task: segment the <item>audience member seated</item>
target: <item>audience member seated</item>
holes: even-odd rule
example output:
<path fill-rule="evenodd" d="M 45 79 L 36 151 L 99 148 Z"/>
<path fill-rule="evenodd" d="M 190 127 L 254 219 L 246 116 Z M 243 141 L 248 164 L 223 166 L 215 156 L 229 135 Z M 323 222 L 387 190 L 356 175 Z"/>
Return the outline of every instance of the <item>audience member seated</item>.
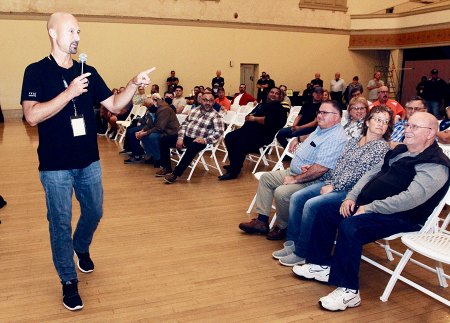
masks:
<path fill-rule="evenodd" d="M 231 102 L 232 105 L 234 105 L 236 101 L 240 106 L 245 105 L 246 105 L 251 102 L 255 102 L 256 100 L 255 98 L 246 92 L 246 85 L 244 84 L 240 84 L 239 89 L 239 94 L 236 94 L 234 98 Z"/>
<path fill-rule="evenodd" d="M 395 147 L 396 144 L 403 142 L 405 135 L 405 128 L 408 121 L 411 116 L 416 112 L 427 112 L 427 104 L 425 100 L 420 97 L 416 96 L 411 98 L 406 104 L 405 113 L 403 118 L 398 121 L 394 124 L 394 130 L 391 136 L 392 147 Z"/>
<path fill-rule="evenodd" d="M 363 245 L 402 232 L 418 231 L 447 192 L 449 187 L 449 175 L 450 161 L 436 143 L 437 118 L 425 112 L 418 112 L 411 116 L 405 131 L 405 141 L 387 153 L 383 163 L 378 164 L 363 176 L 348 194 L 343 202 L 324 203 L 318 211 L 311 229 L 310 238 L 307 249 L 306 264 L 301 266 L 294 266 L 293 272 L 302 278 L 315 280 L 337 286 L 335 290 L 325 297 L 320 298 L 319 305 L 328 310 L 335 311 L 357 306 L 361 303 L 359 279 L 360 264 Z"/>
<path fill-rule="evenodd" d="M 221 110 L 226 111 L 230 110 L 231 106 L 231 103 L 225 95 L 225 89 L 222 87 L 221 86 L 218 90 L 218 96 L 215 100 L 215 102 L 221 106 Z"/>
<path fill-rule="evenodd" d="M 370 110 L 373 106 L 383 105 L 381 104 L 383 104 L 387 106 L 393 110 L 394 116 L 396 118 L 395 121 L 397 121 L 404 116 L 405 110 L 401 105 L 400 103 L 392 99 L 388 99 L 389 90 L 387 86 L 382 86 L 377 89 L 378 93 L 378 100 L 372 103 L 369 107 Z"/>
<path fill-rule="evenodd" d="M 349 137 L 350 138 L 358 138 L 361 136 L 364 123 L 364 119 L 368 112 L 368 102 L 364 97 L 360 96 L 360 97 L 351 98 L 348 110 L 348 122 L 344 125 L 344 129 Z"/>
<path fill-rule="evenodd" d="M 115 138 L 118 129 L 117 122 L 118 120 L 122 121 L 126 120 L 133 106 L 133 104 L 131 100 L 119 113 L 115 114 L 111 113 L 107 113 L 108 118 L 109 116 L 109 121 L 110 129 L 108 137 L 111 139 Z M 125 87 L 120 87 L 117 92 L 117 94 L 118 94 L 125 90 Z"/>
<path fill-rule="evenodd" d="M 142 146 L 146 156 L 149 157 L 148 161 L 149 163 L 153 162 L 156 169 L 160 167 L 160 141 L 162 137 L 172 135 L 177 135 L 180 125 L 175 113 L 168 103 L 158 98 L 158 99 L 153 100 L 153 104 L 149 108 L 149 110 L 152 114 L 152 118 L 149 119 L 145 127 L 141 130 L 135 133 L 135 138 L 134 145 L 136 150 L 140 150 Z"/>
<path fill-rule="evenodd" d="M 245 121 L 242 127 L 227 134 L 224 140 L 228 153 L 230 164 L 223 167 L 227 170 L 225 175 L 219 176 L 219 180 L 229 180 L 237 178 L 242 168 L 247 154 L 252 153 L 259 152 L 259 148 L 272 142 L 277 131 L 286 123 L 287 115 L 280 102 L 280 98 L 281 92 L 279 88 L 273 87 L 268 94 L 265 103 L 260 103 L 245 117 Z"/>
<path fill-rule="evenodd" d="M 139 86 L 137 91 L 133 97 L 132 99 L 133 105 L 139 105 L 139 106 L 143 105 L 144 101 L 147 97 L 147 96 L 145 93 L 145 89 L 143 86 Z"/>
<path fill-rule="evenodd" d="M 134 119 L 131 123 L 127 128 L 125 133 L 125 137 L 123 143 L 123 150 L 118 153 L 121 154 L 133 155 L 129 160 L 124 161 L 124 163 L 128 163 L 139 162 L 142 155 L 143 151 L 141 147 L 133 150 L 134 145 L 130 142 L 136 140 L 135 133 L 143 129 L 146 125 L 149 120 L 152 116 L 148 108 L 152 105 L 154 101 L 157 97 L 160 98 L 159 94 L 155 93 L 151 97 L 144 100 L 143 105 L 147 107 L 146 113 L 142 117 Z"/>
<path fill-rule="evenodd" d="M 256 205 L 257 217 L 248 222 L 239 224 L 239 228 L 245 232 L 252 234 L 256 233 L 266 235 L 269 240 L 282 240 L 285 236 L 289 213 L 289 204 L 291 195 L 296 192 L 315 183 L 331 169 L 335 168 L 338 159 L 347 141 L 347 136 L 341 124 L 342 110 L 335 100 L 322 103 L 317 113 L 318 125 L 316 130 L 312 132 L 296 151 L 289 168 L 265 173 L 261 176 L 257 190 Z M 273 200 L 275 201 L 277 220 L 273 229 L 269 234 L 269 218 Z M 293 151 L 293 147 L 299 143 L 295 138 L 289 150 Z"/>
<path fill-rule="evenodd" d="M 290 108 L 292 106 L 290 98 L 287 95 L 287 86 L 285 85 L 280 85 L 279 87 L 281 91 L 282 96 L 282 100 L 281 101 L 282 105 L 286 105 Z"/>
<path fill-rule="evenodd" d="M 317 126 L 317 112 L 322 104 L 323 88 L 319 87 L 315 87 L 313 91 L 313 101 L 303 105 L 300 112 L 294 121 L 292 126 L 281 129 L 278 133 L 276 138 L 282 147 L 286 147 L 289 138 L 302 136 L 310 133 L 314 131 Z"/>
<path fill-rule="evenodd" d="M 306 251 L 310 236 L 310 230 L 318 209 L 325 203 L 332 201 L 341 202 L 356 183 L 363 175 L 378 163 L 382 161 L 389 148 L 389 141 L 393 125 L 392 110 L 384 106 L 379 106 L 373 108 L 365 118 L 363 124 L 362 137 L 350 139 L 341 154 L 337 162 L 336 167 L 330 174 L 329 178 L 320 181 L 296 192 L 290 198 L 288 227 L 287 228 L 287 239 L 283 249 L 276 251 L 272 254 L 282 265 L 291 266 L 305 263 Z"/>
<path fill-rule="evenodd" d="M 153 94 L 158 93 L 159 95 L 159 85 L 155 84 L 152 84 L 151 89 L 150 95 L 151 94 Z"/>
<path fill-rule="evenodd" d="M 174 105 L 173 104 L 174 96 L 173 92 L 167 91 L 165 91 L 164 94 L 164 101 L 169 104 L 169 105 L 173 110 L 176 114 L 176 109 Z"/>
<path fill-rule="evenodd" d="M 202 105 L 192 110 L 186 119 L 181 125 L 180 129 L 176 135 L 169 135 L 162 137 L 160 142 L 161 156 L 160 163 L 162 168 L 154 175 L 158 177 L 164 177 L 165 182 L 169 184 L 174 183 L 178 177 L 182 175 L 185 170 L 190 164 L 197 154 L 199 152 L 205 148 L 207 144 L 215 144 L 223 134 L 224 130 L 224 126 L 222 118 L 218 112 L 213 109 L 214 99 L 212 93 L 204 93 L 202 99 Z M 179 149 L 186 148 L 186 153 L 172 172 L 170 153 L 172 147 Z"/>
<path fill-rule="evenodd" d="M 183 88 L 181 85 L 177 85 L 174 92 L 175 96 L 173 99 L 172 104 L 175 107 L 177 115 L 178 114 L 180 114 L 183 110 L 186 105 L 186 100 L 183 96 Z"/>
<path fill-rule="evenodd" d="M 440 143 L 446 144 L 450 144 L 450 106 L 447 106 L 445 110 L 445 115 L 439 125 L 438 139 Z"/>
<path fill-rule="evenodd" d="M 329 91 L 325 89 L 323 90 L 322 101 L 327 101 L 331 100 Z"/>

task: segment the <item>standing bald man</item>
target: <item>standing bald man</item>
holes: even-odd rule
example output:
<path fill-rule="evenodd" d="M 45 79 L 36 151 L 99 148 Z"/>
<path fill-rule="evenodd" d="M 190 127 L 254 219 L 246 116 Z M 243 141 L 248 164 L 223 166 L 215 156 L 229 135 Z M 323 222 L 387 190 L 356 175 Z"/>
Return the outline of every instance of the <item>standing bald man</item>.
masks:
<path fill-rule="evenodd" d="M 78 283 L 74 260 L 74 251 L 78 259 L 77 265 L 80 271 L 87 273 L 94 271 L 94 264 L 90 258 L 89 249 L 95 231 L 102 215 L 103 191 L 94 112 L 92 108 L 100 103 L 113 113 L 119 112 L 131 99 L 139 86 L 146 86 L 151 82 L 148 75 L 153 69 L 142 72 L 129 81 L 124 91 L 114 96 L 94 67 L 86 65 L 82 68 L 81 64 L 72 59 L 72 55 L 77 53 L 80 29 L 77 19 L 69 13 L 55 13 L 50 16 L 47 25 L 51 46 L 51 53 L 39 61 L 28 66 L 25 70 L 22 89 L 21 102 L 26 120 L 32 126 L 38 125 L 39 139 L 38 155 L 40 180 L 45 191 L 53 262 L 63 285 L 63 305 L 70 310 L 78 310 L 83 308 L 83 303 L 78 292 Z M 80 204 L 81 214 L 72 238 L 71 220 L 72 216 L 72 200 L 73 190 Z"/>

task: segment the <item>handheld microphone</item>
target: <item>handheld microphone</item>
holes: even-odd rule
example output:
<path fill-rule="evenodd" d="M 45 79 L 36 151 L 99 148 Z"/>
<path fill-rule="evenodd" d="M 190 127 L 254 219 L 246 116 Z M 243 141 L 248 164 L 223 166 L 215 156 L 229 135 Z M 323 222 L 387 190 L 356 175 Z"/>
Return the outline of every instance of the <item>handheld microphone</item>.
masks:
<path fill-rule="evenodd" d="M 84 64 L 87 60 L 87 54 L 83 53 L 82 52 L 79 56 L 79 60 L 81 64 L 81 74 L 85 73 L 84 72 Z"/>

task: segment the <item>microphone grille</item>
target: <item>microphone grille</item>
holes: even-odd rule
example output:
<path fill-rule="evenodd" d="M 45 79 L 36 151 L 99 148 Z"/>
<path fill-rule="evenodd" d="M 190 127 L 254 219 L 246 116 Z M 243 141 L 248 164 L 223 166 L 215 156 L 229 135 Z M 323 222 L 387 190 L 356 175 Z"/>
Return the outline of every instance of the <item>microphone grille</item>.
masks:
<path fill-rule="evenodd" d="M 87 60 L 87 54 L 83 53 L 82 52 L 79 56 L 79 60 L 81 63 L 85 63 Z"/>

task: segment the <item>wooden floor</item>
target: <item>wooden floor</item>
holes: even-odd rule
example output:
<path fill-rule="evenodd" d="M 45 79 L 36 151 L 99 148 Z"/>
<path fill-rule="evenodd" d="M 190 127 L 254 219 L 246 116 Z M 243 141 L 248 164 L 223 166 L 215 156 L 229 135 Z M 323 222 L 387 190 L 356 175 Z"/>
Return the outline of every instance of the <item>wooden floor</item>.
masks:
<path fill-rule="evenodd" d="M 37 131 L 18 120 L 7 120 L 6 124 L 0 124 L 0 193 L 9 203 L 0 213 L 0 322 L 45 322 L 52 321 L 115 322 L 226 322 L 249 321 L 258 322 L 317 321 L 450 322 L 449 308 L 408 286 L 398 282 L 388 303 L 381 302 L 379 298 L 388 279 L 386 274 L 364 263 L 361 267 L 362 306 L 342 312 L 334 313 L 321 310 L 317 303 L 318 299 L 332 291 L 332 287 L 295 278 L 289 268 L 281 266 L 271 258 L 272 251 L 280 248 L 281 242 L 268 241 L 263 237 L 243 234 L 237 227 L 238 223 L 249 218 L 245 212 L 258 184 L 248 170 L 237 181 L 219 182 L 215 171 L 205 172 L 200 166 L 189 183 L 182 179 L 172 185 L 163 184 L 161 179 L 155 178 L 153 167 L 148 165 L 124 165 L 117 144 L 103 137 L 99 137 L 105 194 L 104 214 L 90 250 L 97 269 L 91 274 L 79 274 L 79 289 L 85 305 L 82 311 L 70 312 L 63 307 L 61 301 L 61 286 L 51 260 L 44 194 L 38 178 L 37 163 Z M 437 287 L 436 277 L 410 264 L 406 270 L 410 277 Z M 366 248 L 366 253 L 382 257 L 381 249 L 371 245 Z M 449 298 L 449 291 L 434 287 L 443 296 Z M 74 202 L 74 224 L 80 210 Z"/>

